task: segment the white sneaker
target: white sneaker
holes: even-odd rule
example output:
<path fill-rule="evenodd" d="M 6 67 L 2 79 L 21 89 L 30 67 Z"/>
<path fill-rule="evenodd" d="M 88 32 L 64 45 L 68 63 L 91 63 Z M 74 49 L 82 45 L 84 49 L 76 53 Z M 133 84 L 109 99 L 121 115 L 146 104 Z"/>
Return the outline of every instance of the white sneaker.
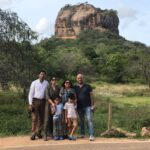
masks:
<path fill-rule="evenodd" d="M 92 135 L 90 135 L 89 139 L 90 141 L 94 141 L 94 136 Z"/>

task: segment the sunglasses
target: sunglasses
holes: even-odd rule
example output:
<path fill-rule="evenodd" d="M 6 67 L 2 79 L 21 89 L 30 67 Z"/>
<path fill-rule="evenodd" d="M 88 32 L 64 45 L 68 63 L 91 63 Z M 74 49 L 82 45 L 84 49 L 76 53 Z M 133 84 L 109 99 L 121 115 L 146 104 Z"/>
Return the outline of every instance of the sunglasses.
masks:
<path fill-rule="evenodd" d="M 53 81 L 57 79 L 55 78 L 50 79 L 53 80 Z"/>

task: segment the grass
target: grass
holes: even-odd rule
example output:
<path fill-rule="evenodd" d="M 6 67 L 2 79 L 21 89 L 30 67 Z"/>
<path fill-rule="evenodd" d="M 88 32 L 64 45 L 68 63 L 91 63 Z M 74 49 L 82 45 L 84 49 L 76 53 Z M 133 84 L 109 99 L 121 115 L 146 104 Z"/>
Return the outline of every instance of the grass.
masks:
<path fill-rule="evenodd" d="M 126 105 L 130 105 L 130 107 L 139 107 L 146 106 L 150 105 L 150 97 L 146 97 L 142 96 L 143 97 L 139 97 L 135 96 L 137 97 L 112 97 L 111 100 L 113 103 L 122 104 Z"/>
<path fill-rule="evenodd" d="M 112 103 L 113 110 L 112 122 L 114 127 L 124 129 L 128 131 L 135 132 L 139 135 L 140 131 L 143 126 L 150 126 L 150 97 L 149 99 L 150 93 L 148 87 L 144 85 L 134 84 L 123 85 L 119 84 L 111 84 L 98 82 L 91 85 L 96 88 L 94 90 L 96 105 L 96 109 L 94 113 L 94 119 L 95 135 L 98 136 L 103 132 L 107 130 L 108 110 L 108 103 Z M 20 135 L 29 134 L 31 129 L 31 120 L 28 116 L 27 111 L 27 102 L 22 99 L 22 94 L 8 91 L 4 92 L 0 92 L 0 136 Z"/>
<path fill-rule="evenodd" d="M 22 99 L 22 93 L 10 91 L 0 91 L 0 103 L 1 105 L 6 104 L 12 104 L 17 103 L 21 100 L 19 99 Z"/>
<path fill-rule="evenodd" d="M 3 108 L 0 107 L 0 108 L 3 112 L 0 115 L 1 116 L 0 119 L 0 136 L 18 135 L 21 135 L 29 133 L 30 129 L 29 127 L 30 125 L 30 121 L 27 117 L 27 115 L 24 109 L 24 105 L 15 105 L 17 104 L 9 106 L 7 105 L 3 105 Z"/>
<path fill-rule="evenodd" d="M 108 108 L 108 104 L 112 102 L 112 106 L 113 116 L 112 115 L 113 126 L 117 128 L 118 127 L 127 130 L 127 131 L 136 132 L 139 137 L 142 126 L 150 126 L 150 116 L 149 118 L 150 110 L 150 97 L 149 99 L 150 93 L 148 87 L 144 85 L 133 84 L 123 85 L 119 84 L 113 85 L 115 84 L 99 83 L 94 83 L 95 88 L 94 92 L 96 96 L 96 104 L 97 108 L 95 116 L 96 132 L 98 135 L 101 131 L 105 131 L 107 128 Z M 100 127 L 99 123 L 101 119 L 102 124 Z"/>
<path fill-rule="evenodd" d="M 28 117 L 27 110 L 27 106 L 26 102 L 22 99 L 22 97 L 20 93 L 16 93 L 8 91 L 6 92 L 0 92 L 0 136 L 20 135 L 21 135 L 30 133 L 31 123 L 31 122 L 29 118 Z"/>
<path fill-rule="evenodd" d="M 150 90 L 149 90 L 147 85 L 135 84 L 117 84 L 101 83 L 94 83 L 92 84 L 95 88 L 96 87 L 95 91 L 94 91 L 96 95 L 99 95 L 109 97 L 120 97 L 124 96 L 128 97 L 139 96 L 150 96 Z"/>

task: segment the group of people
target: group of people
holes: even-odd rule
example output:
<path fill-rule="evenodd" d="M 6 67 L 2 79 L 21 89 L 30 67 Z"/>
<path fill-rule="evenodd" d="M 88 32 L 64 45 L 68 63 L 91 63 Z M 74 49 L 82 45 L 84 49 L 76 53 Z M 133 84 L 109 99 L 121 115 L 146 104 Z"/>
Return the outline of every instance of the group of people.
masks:
<path fill-rule="evenodd" d="M 63 83 L 61 88 L 58 87 L 56 77 L 51 78 L 49 83 L 46 79 L 45 81 L 46 72 L 42 70 L 39 72 L 38 79 L 31 83 L 30 89 L 28 97 L 29 103 L 29 109 L 32 115 L 32 129 L 31 140 L 35 140 L 37 136 L 39 139 L 43 137 L 44 140 L 47 141 L 49 136 L 53 137 L 54 140 L 64 140 L 62 139 L 76 140 L 75 133 L 78 126 L 78 122 L 79 120 L 80 134 L 80 138 L 85 138 L 85 117 L 86 117 L 89 133 L 89 140 L 92 141 L 94 140 L 94 133 L 93 120 L 92 113 L 94 109 L 94 101 L 92 89 L 90 85 L 85 83 L 83 79 L 83 74 L 77 74 L 77 84 L 73 86 L 71 80 L 65 80 Z M 43 131 L 43 136 L 42 134 Z"/>

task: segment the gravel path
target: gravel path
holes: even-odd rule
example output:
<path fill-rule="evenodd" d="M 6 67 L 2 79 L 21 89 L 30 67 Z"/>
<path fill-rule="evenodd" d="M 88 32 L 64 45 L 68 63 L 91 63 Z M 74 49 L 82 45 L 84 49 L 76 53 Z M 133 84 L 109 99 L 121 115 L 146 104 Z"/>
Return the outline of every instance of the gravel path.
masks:
<path fill-rule="evenodd" d="M 15 137 L 10 137 L 0 138 L 0 149 L 8 149 L 31 150 L 29 149 L 38 150 L 51 150 L 55 149 L 55 150 L 59 149 L 63 150 L 93 150 L 91 149 L 98 150 L 118 150 L 118 148 L 121 150 L 135 150 L 133 149 L 140 150 L 150 150 L 150 141 L 149 139 L 145 140 L 130 139 L 120 138 L 122 139 L 114 138 L 96 138 L 95 141 L 89 141 L 88 138 L 82 139 L 78 139 L 75 141 L 64 140 L 62 141 L 55 141 L 51 139 L 50 139 L 47 141 L 43 141 L 43 139 L 38 139 L 34 141 L 31 141 L 29 137 L 30 136 L 19 136 Z"/>

